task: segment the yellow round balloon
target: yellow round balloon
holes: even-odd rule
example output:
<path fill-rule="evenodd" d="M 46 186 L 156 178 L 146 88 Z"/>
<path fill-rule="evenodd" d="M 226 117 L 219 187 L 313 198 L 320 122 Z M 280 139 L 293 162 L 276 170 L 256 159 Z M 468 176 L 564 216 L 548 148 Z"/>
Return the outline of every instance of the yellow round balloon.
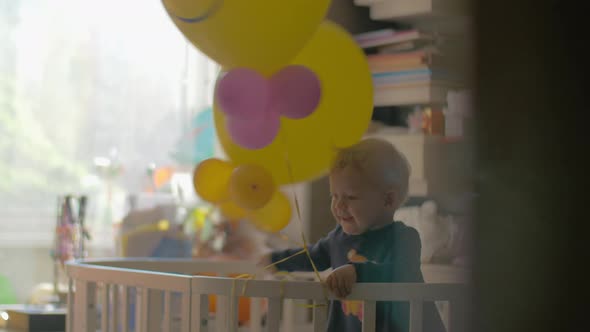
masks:
<path fill-rule="evenodd" d="M 215 158 L 211 158 L 201 162 L 195 168 L 193 174 L 193 183 L 196 193 L 204 200 L 213 203 L 217 203 L 225 201 L 229 199 L 229 187 L 228 189 L 229 180 L 233 171 L 234 167 L 231 163 Z"/>
<path fill-rule="evenodd" d="M 219 205 L 219 207 L 222 215 L 226 218 L 231 221 L 236 221 L 245 218 L 247 211 L 238 206 L 232 201 L 227 201 Z"/>
<path fill-rule="evenodd" d="M 292 211 L 290 203 L 287 197 L 281 191 L 276 191 L 271 200 L 265 206 L 260 209 L 249 212 L 247 217 L 256 228 L 263 231 L 272 233 L 280 231 L 288 225 L 291 219 Z"/>
<path fill-rule="evenodd" d="M 225 117 L 217 105 L 213 108 L 218 137 L 228 157 L 237 164 L 253 163 L 265 166 L 279 185 L 306 181 L 323 175 L 338 149 L 349 146 L 359 141 L 368 128 L 373 108 L 373 87 L 371 75 L 365 55 L 349 34 L 336 24 L 327 21 L 322 24 L 310 41 L 292 63 L 305 66 L 314 71 L 320 80 L 322 92 L 321 101 L 314 113 L 307 117 L 299 120 L 281 118 L 281 128 L 276 138 L 270 145 L 258 150 L 250 150 L 242 148 L 233 142 L 225 128 Z"/>
<path fill-rule="evenodd" d="M 327 0 L 162 0 L 167 12 L 181 32 L 201 51 L 224 67 L 246 67 L 258 70 L 263 73 L 271 73 L 295 57 L 314 33 L 323 20 L 331 1 Z"/>
<path fill-rule="evenodd" d="M 235 168 L 230 178 L 229 185 L 230 196 L 233 202 L 239 207 L 250 210 L 259 209 L 268 203 L 276 190 L 276 186 L 272 177 L 264 167 L 253 164 L 244 164 Z"/>

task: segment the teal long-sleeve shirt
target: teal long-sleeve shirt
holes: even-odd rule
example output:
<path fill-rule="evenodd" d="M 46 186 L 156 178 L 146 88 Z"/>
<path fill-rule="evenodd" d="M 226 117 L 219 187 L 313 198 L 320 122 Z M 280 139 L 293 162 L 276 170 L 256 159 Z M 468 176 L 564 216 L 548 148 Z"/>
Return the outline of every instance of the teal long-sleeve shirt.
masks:
<path fill-rule="evenodd" d="M 359 235 L 347 235 L 339 225 L 326 236 L 308 248 L 315 265 L 320 271 L 330 268 L 335 269 L 346 264 L 354 264 L 357 274 L 357 282 L 423 282 L 423 278 L 420 268 L 420 257 L 421 245 L 418 232 L 413 228 L 407 226 L 400 222 L 394 222 L 376 230 L 371 230 Z M 328 332 L 360 332 L 362 328 L 362 307 L 359 302 L 332 300 L 329 307 Z M 378 302 L 376 316 L 376 331 L 383 332 L 405 332 L 409 330 L 409 302 Z M 441 332 L 445 330 L 435 307 L 433 303 L 425 303 L 423 311 L 424 317 L 423 332 Z M 277 265 L 278 270 L 291 271 L 313 271 L 307 255 L 299 255 Z M 301 248 L 273 252 L 271 261 L 275 262 L 297 253 Z"/>

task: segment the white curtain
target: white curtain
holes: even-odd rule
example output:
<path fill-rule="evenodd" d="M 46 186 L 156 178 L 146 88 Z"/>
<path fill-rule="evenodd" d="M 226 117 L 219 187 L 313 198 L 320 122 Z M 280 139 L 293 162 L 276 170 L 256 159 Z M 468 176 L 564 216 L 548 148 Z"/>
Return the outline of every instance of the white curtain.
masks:
<path fill-rule="evenodd" d="M 121 219 L 125 210 L 125 196 L 143 191 L 150 185 L 149 167 L 173 166 L 176 170 L 190 169 L 191 165 L 180 163 L 171 156 L 182 135 L 191 129 L 192 120 L 199 111 L 210 104 L 217 66 L 188 43 L 172 23 L 159 0 L 0 0 L 0 150 L 0 245 L 50 245 L 56 217 L 56 196 L 69 193 L 89 195 L 88 226 L 96 231 L 96 241 L 101 241 L 101 234 L 108 238 L 111 223 Z"/>

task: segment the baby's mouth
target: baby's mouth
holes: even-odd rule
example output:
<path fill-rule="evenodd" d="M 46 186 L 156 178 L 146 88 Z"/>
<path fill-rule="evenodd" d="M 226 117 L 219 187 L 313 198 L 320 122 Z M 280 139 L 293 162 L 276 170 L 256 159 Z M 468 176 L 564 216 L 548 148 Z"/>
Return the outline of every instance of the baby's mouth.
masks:
<path fill-rule="evenodd" d="M 340 220 L 346 222 L 351 222 L 355 219 L 352 217 L 339 217 Z"/>

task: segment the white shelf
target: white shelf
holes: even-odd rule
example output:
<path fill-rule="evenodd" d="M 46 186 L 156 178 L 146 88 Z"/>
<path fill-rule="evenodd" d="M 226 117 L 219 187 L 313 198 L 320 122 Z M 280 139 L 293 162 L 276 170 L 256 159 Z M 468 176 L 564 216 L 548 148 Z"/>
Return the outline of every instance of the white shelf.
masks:
<path fill-rule="evenodd" d="M 426 283 L 469 283 L 470 269 L 465 266 L 454 265 L 448 264 L 431 264 L 427 263 L 421 265 L 421 269 Z"/>
<path fill-rule="evenodd" d="M 354 4 L 358 6 L 363 6 L 368 7 L 373 5 L 379 2 L 385 1 L 383 0 L 354 0 Z"/>
<path fill-rule="evenodd" d="M 364 136 L 367 138 L 373 137 L 380 138 L 392 143 L 407 159 L 411 169 L 409 184 L 409 194 L 412 196 L 430 196 L 452 192 L 460 188 L 462 184 L 459 180 L 463 175 L 454 170 L 448 160 L 449 149 L 453 149 L 458 143 L 449 142 L 440 136 L 430 135 L 419 133 L 409 133 L 406 128 L 403 131 L 398 128 L 387 128 L 368 133 Z"/>
<path fill-rule="evenodd" d="M 413 196 L 428 196 L 432 189 L 431 190 L 427 181 L 423 179 L 410 179 L 409 184 L 409 186 L 408 195 Z"/>
<path fill-rule="evenodd" d="M 385 0 L 375 2 L 371 4 L 370 13 L 371 19 L 376 20 L 408 22 L 410 23 L 416 19 L 444 17 L 461 16 L 466 14 L 466 6 L 465 1 L 459 0 Z"/>
<path fill-rule="evenodd" d="M 440 105 L 446 103 L 447 95 L 448 91 L 454 89 L 455 87 L 447 85 L 429 83 L 425 84 L 412 86 L 392 86 L 388 88 L 384 87 L 376 87 L 374 91 L 374 106 L 396 106 L 419 105 Z"/>

